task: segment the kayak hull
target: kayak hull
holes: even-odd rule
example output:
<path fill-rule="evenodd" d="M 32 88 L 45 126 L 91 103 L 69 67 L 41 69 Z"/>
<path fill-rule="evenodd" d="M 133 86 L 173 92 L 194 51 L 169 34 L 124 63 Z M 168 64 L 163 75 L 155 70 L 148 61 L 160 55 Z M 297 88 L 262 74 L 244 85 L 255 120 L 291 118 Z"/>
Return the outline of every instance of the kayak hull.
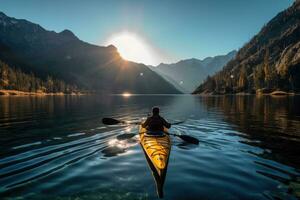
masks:
<path fill-rule="evenodd" d="M 166 134 L 162 136 L 150 136 L 146 134 L 144 134 L 148 131 L 140 126 L 139 131 L 140 139 L 140 143 L 147 157 L 156 170 L 159 176 L 163 176 L 163 174 L 165 174 L 168 164 L 169 157 L 171 149 L 171 143 L 170 136 Z M 168 133 L 168 131 L 167 127 L 166 129 L 165 127 L 164 132 Z"/>
<path fill-rule="evenodd" d="M 150 159 L 149 158 L 143 148 L 143 151 L 145 155 L 146 160 L 151 171 L 156 184 L 157 194 L 159 198 L 163 198 L 164 194 L 163 189 L 164 183 L 166 178 L 167 168 L 165 170 L 161 171 L 160 176 L 157 171 L 157 170 Z"/>

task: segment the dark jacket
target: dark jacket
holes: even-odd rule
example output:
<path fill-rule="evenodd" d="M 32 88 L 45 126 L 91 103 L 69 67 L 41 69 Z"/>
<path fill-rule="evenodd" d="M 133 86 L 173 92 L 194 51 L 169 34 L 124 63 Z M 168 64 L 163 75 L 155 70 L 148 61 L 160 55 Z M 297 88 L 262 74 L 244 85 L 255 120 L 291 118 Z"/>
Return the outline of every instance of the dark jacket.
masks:
<path fill-rule="evenodd" d="M 166 121 L 165 119 L 158 115 L 154 115 L 152 116 L 147 118 L 147 119 L 142 125 L 143 128 L 145 128 L 150 131 L 163 131 L 164 129 L 164 127 L 169 128 L 171 127 L 171 124 Z"/>

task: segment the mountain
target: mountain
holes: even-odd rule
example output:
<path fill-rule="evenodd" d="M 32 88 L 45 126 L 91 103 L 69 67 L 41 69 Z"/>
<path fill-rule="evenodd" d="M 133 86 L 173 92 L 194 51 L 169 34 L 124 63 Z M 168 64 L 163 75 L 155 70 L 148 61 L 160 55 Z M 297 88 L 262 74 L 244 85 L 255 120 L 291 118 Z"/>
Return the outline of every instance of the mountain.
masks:
<path fill-rule="evenodd" d="M 229 61 L 236 55 L 236 51 L 232 51 L 226 55 L 222 55 L 213 57 L 208 57 L 202 60 L 199 60 L 194 58 L 190 59 L 182 60 L 176 63 L 170 64 L 161 64 L 155 67 L 154 66 L 150 66 L 151 69 L 156 72 L 167 80 L 175 86 L 176 88 L 185 93 L 189 93 L 193 92 L 200 83 L 209 75 L 213 74 L 219 70 Z"/>
<path fill-rule="evenodd" d="M 239 50 L 236 57 L 231 61 L 218 73 L 208 79 L 196 89 L 194 93 L 210 93 L 221 94 L 242 92 L 259 93 L 267 93 L 279 90 L 286 92 L 300 92 L 300 0 L 296 0 L 293 5 L 276 16 L 262 28 L 260 32 L 256 35 L 245 45 Z"/>
<path fill-rule="evenodd" d="M 52 31 L 47 31 L 39 25 L 30 22 L 26 20 L 22 20 L 9 17 L 0 12 L 0 60 L 11 66 L 19 67 L 25 73 L 29 73 L 33 72 L 37 77 L 44 79 L 48 76 L 64 81 L 69 84 L 75 84 L 80 88 L 106 93 L 122 93 L 125 91 L 133 93 L 180 93 L 177 89 L 161 77 L 144 65 L 128 61 L 122 59 L 115 47 L 111 45 L 106 47 L 97 46 L 82 41 L 78 38 L 69 30 L 65 30 L 59 33 Z"/>

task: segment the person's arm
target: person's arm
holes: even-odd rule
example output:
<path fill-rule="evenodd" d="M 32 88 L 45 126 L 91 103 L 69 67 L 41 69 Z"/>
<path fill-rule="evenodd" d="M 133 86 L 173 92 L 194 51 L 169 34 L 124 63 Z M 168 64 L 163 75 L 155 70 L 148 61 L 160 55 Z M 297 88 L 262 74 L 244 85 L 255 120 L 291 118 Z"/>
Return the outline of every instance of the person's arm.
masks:
<path fill-rule="evenodd" d="M 163 125 L 167 128 L 169 129 L 171 126 L 171 124 L 167 122 L 164 118 L 162 118 L 163 122 Z"/>
<path fill-rule="evenodd" d="M 140 125 L 143 126 L 141 127 L 146 128 L 149 124 L 150 118 L 148 117 L 146 121 Z"/>

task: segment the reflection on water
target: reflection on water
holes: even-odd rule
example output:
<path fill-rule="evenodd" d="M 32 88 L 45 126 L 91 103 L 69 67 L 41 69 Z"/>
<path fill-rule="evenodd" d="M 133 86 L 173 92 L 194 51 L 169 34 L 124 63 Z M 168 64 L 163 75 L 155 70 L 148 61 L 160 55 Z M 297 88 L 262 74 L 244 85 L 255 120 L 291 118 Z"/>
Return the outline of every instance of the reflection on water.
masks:
<path fill-rule="evenodd" d="M 300 107 L 298 106 L 300 102 L 300 96 L 292 97 L 264 97 L 256 98 L 252 96 L 238 96 L 236 97 L 230 96 L 214 98 L 206 98 L 202 99 L 208 109 L 216 109 L 221 110 L 224 115 L 224 120 L 228 121 L 229 123 L 237 125 L 237 130 L 246 134 L 240 142 L 247 144 L 260 147 L 267 150 L 260 154 L 263 157 L 270 157 L 278 161 L 286 163 L 289 165 L 300 166 L 300 159 L 298 159 L 300 152 L 299 144 L 300 140 Z"/>
<path fill-rule="evenodd" d="M 138 142 L 139 141 L 135 138 L 125 139 L 127 140 L 122 139 L 120 140 L 118 136 L 122 136 L 123 135 L 119 135 L 115 137 L 118 139 L 112 139 L 109 141 L 108 142 L 108 147 L 105 148 L 100 152 L 103 153 L 103 156 L 108 157 L 116 156 L 122 153 L 125 153 L 130 147 L 135 146 Z M 136 133 L 135 136 L 137 135 Z"/>
<path fill-rule="evenodd" d="M 173 96 L 164 95 L 152 96 L 132 95 L 127 97 L 119 96 L 72 96 L 50 97 L 0 97 L 0 195 L 5 198 L 44 199 L 154 199 L 158 198 L 155 191 L 166 199 L 296 199 L 300 197 L 300 129 L 300 96 L 278 98 L 246 96 L 202 97 L 185 95 Z M 134 136 L 139 129 L 135 126 L 106 126 L 101 123 L 102 117 L 112 117 L 123 120 L 140 120 L 147 115 L 154 104 L 160 106 L 164 116 L 172 122 L 186 119 L 185 123 L 173 127 L 169 130 L 177 134 L 192 135 L 201 141 L 198 146 L 185 143 L 178 138 L 172 138 L 173 145 L 169 161 L 167 178 L 162 180 L 155 179 L 157 186 L 153 180 L 142 149 L 138 143 L 138 137 Z M 125 134 L 132 134 L 133 138 L 117 140 Z"/>

